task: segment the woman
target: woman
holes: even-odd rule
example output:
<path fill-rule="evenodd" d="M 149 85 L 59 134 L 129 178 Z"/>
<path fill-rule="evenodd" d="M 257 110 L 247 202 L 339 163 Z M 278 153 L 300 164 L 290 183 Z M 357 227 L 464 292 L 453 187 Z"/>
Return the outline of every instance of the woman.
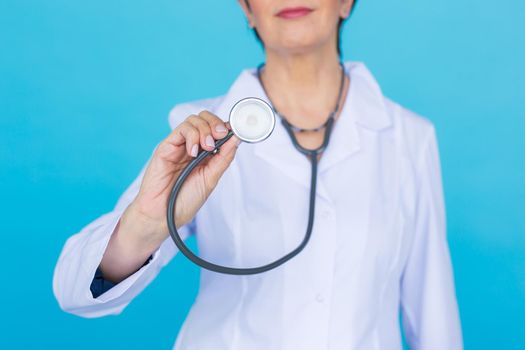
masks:
<path fill-rule="evenodd" d="M 401 309 L 405 339 L 411 349 L 462 349 L 462 340 L 446 234 L 444 204 L 437 142 L 433 124 L 385 98 L 365 65 L 351 62 L 340 65 L 338 42 L 341 21 L 348 17 L 354 4 L 352 0 L 315 0 L 290 2 L 279 0 L 238 0 L 250 24 L 265 45 L 266 61 L 258 76 L 256 69 L 244 70 L 225 96 L 178 105 L 172 111 L 169 119 L 173 132 L 157 146 L 144 170 L 120 198 L 114 210 L 93 222 L 67 241 L 54 273 L 54 292 L 63 310 L 89 318 L 120 313 L 152 280 L 178 251 L 168 235 L 165 212 L 169 192 L 182 168 L 201 150 L 213 150 L 214 141 L 227 135 L 229 109 L 240 99 L 251 96 L 267 100 L 291 125 L 308 131 L 294 132 L 301 146 L 314 149 L 323 142 L 323 125 L 331 111 L 335 109 L 335 121 L 329 145 L 319 158 L 314 230 L 309 243 L 299 255 L 278 268 L 259 275 L 233 276 L 202 270 L 200 291 L 175 343 L 176 349 L 402 349 L 398 313 Z M 191 174 L 178 197 L 175 218 L 183 238 L 195 233 L 201 256 L 222 265 L 244 267 L 260 266 L 295 248 L 303 237 L 307 218 L 310 166 L 308 159 L 295 150 L 281 123 L 277 123 L 271 138 L 261 143 L 241 145 L 235 136 Z"/>

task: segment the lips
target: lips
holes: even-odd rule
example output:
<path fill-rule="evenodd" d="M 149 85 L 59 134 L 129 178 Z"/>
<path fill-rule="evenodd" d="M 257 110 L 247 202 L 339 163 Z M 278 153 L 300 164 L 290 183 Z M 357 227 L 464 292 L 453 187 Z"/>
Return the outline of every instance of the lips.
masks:
<path fill-rule="evenodd" d="M 284 19 L 293 19 L 303 17 L 307 15 L 314 10 L 311 9 L 306 7 L 295 7 L 293 8 L 286 8 L 282 10 L 277 13 L 277 16 Z"/>

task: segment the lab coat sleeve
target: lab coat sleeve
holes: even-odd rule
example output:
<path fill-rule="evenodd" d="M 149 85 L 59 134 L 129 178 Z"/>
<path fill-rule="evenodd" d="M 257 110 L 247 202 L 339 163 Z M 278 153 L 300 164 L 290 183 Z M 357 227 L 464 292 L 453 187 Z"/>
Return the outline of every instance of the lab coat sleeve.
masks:
<path fill-rule="evenodd" d="M 401 313 L 404 332 L 406 341 L 410 349 L 443 349 L 454 350 L 463 348 L 462 335 L 458 309 L 455 292 L 453 272 L 446 236 L 446 219 L 439 154 L 435 128 L 431 125 L 417 162 L 416 193 L 416 205 L 414 221 L 414 236 L 408 257 L 401 280 Z"/>
<path fill-rule="evenodd" d="M 64 311 L 84 317 L 98 317 L 111 314 L 119 314 L 157 275 L 162 267 L 170 261 L 178 250 L 169 236 L 152 255 L 151 260 L 137 271 L 96 298 L 92 295 L 90 287 L 110 238 L 123 212 L 135 197 L 139 190 L 146 165 L 139 175 L 119 198 L 116 205 L 112 211 L 100 217 L 85 227 L 78 233 L 72 236 L 66 241 L 54 271 L 53 284 L 53 291 L 60 306 Z M 193 220 L 179 229 L 179 233 L 183 239 L 194 233 L 195 221 Z"/>

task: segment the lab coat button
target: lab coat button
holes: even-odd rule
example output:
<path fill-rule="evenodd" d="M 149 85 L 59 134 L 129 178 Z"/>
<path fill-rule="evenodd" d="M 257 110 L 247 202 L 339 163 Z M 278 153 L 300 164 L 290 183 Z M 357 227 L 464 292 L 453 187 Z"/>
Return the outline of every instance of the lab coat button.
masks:
<path fill-rule="evenodd" d="M 316 301 L 322 303 L 324 300 L 324 296 L 320 293 L 319 292 L 316 296 Z"/>

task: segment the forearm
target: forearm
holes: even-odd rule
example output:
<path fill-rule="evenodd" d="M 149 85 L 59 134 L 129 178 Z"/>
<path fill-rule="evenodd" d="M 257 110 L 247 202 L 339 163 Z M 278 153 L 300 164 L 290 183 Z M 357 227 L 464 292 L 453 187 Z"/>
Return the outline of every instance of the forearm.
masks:
<path fill-rule="evenodd" d="M 100 264 L 100 270 L 103 272 L 104 278 L 114 283 L 118 283 L 126 278 L 135 272 L 143 266 L 145 261 L 158 249 L 165 237 L 159 234 L 154 225 L 148 222 L 134 211 L 133 205 L 130 205 L 123 214 L 113 232 L 107 246 Z"/>

